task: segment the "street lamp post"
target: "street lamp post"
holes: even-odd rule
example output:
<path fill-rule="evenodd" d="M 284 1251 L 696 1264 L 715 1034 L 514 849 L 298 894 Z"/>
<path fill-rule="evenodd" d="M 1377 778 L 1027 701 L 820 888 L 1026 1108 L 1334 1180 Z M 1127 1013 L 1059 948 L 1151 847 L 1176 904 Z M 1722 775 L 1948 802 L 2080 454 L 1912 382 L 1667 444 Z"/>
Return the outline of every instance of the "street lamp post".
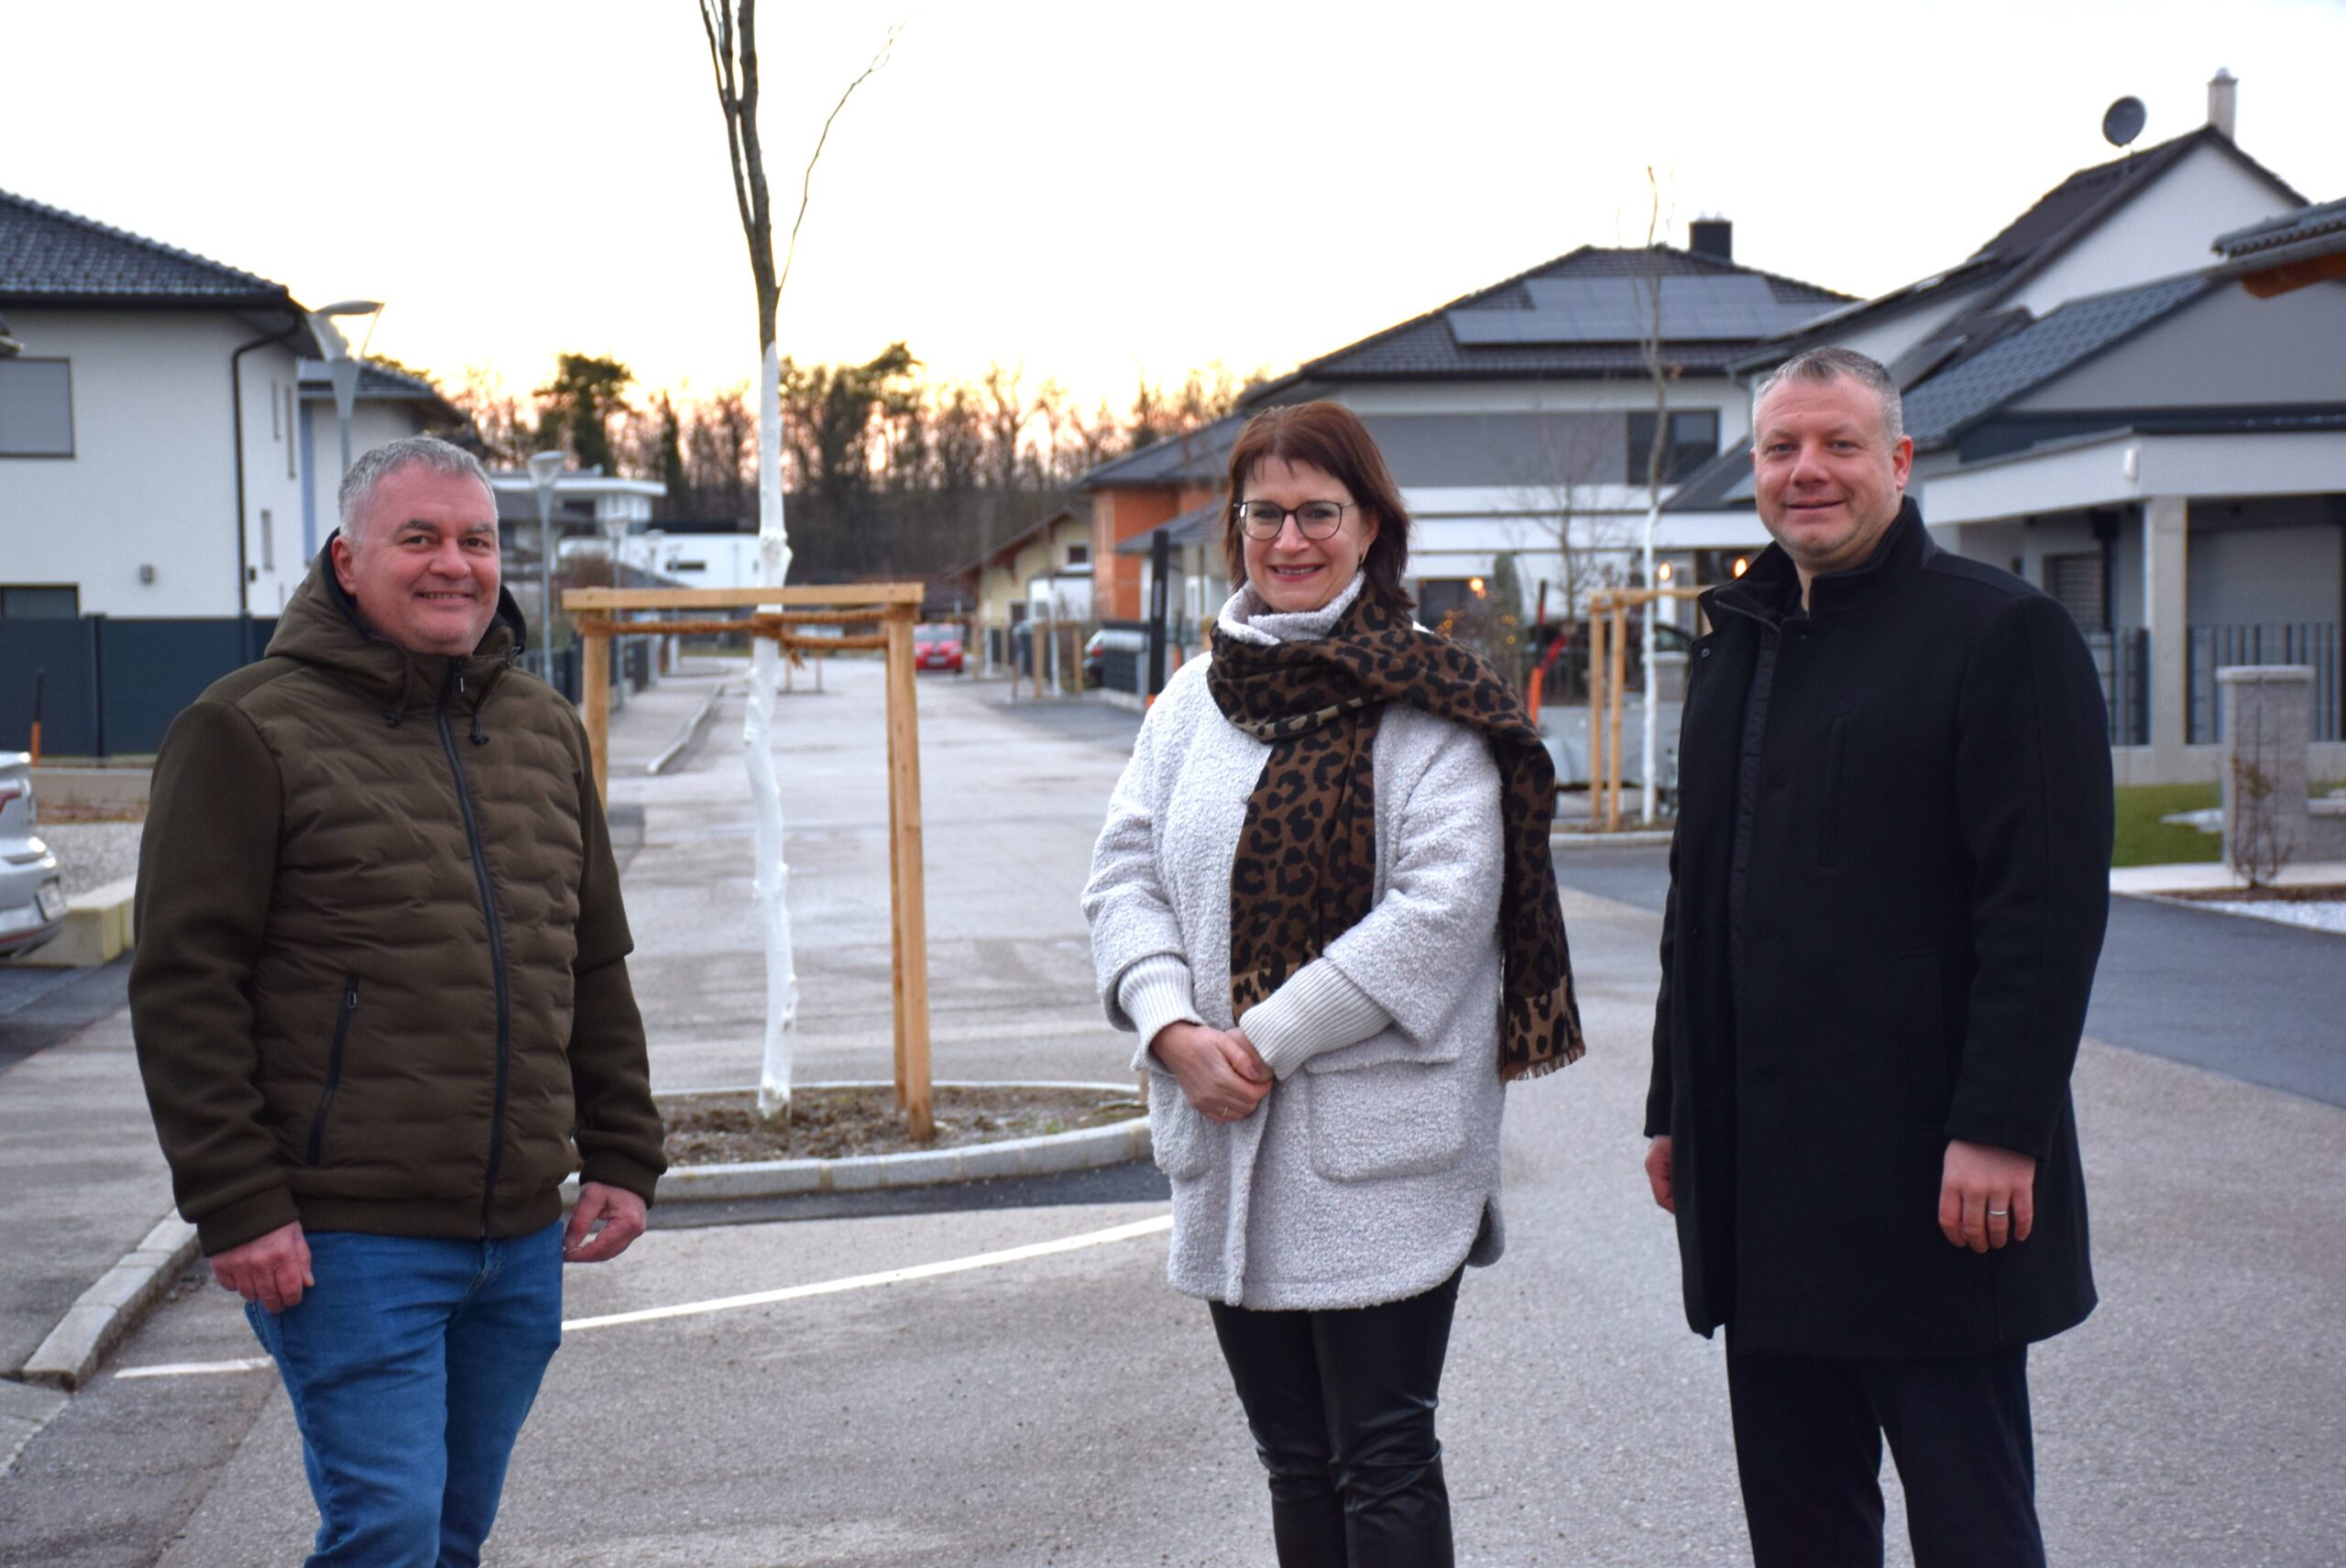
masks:
<path fill-rule="evenodd" d="M 378 318 L 384 305 L 379 301 L 348 300 L 312 310 L 304 313 L 325 360 L 337 413 L 340 444 L 340 474 L 347 474 L 351 462 L 351 433 L 356 391 L 363 359 L 351 355 L 347 341 L 333 318 L 363 315 Z M 370 340 L 373 323 L 370 320 L 367 336 Z"/>
<path fill-rule="evenodd" d="M 552 508 L 558 479 L 566 461 L 565 453 L 551 450 L 535 453 L 526 461 L 535 495 L 540 525 L 542 606 L 542 651 L 544 663 L 543 672 L 551 682 L 555 610 L 554 588 L 554 543 L 552 524 Z"/>

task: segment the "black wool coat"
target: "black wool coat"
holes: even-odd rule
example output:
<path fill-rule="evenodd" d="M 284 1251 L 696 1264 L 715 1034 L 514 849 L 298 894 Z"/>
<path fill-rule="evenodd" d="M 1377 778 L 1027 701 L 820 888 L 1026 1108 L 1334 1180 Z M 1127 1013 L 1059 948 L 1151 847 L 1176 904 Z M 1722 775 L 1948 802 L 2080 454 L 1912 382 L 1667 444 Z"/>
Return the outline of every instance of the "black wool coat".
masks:
<path fill-rule="evenodd" d="M 2079 1322 L 2094 1307 L 2083 1183 L 2068 1084 L 2106 921 L 2112 821 L 2110 763 L 2100 683 L 2081 636 L 2060 605 L 2007 573 L 1936 550 L 1911 500 L 1864 567 L 1817 578 L 1803 612 L 1791 559 L 1770 547 L 1742 578 L 1704 596 L 1712 632 L 1695 643 L 1690 663 L 1646 1134 L 1671 1135 L 1685 1310 L 1697 1332 L 1727 1324 L 1738 1352 L 1841 1357 L 1968 1354 L 2045 1338 Z M 1943 1159 L 1950 1138 L 2001 1146 L 2037 1159 L 2032 1237 L 1980 1255 L 1950 1245 L 1935 1223 Z"/>

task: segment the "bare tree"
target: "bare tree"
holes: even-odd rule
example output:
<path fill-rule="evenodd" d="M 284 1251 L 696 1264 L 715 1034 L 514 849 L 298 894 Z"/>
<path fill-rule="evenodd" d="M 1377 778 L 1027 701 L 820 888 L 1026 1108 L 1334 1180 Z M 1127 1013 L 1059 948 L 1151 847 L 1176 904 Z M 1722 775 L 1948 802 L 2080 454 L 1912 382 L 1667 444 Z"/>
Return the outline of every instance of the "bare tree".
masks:
<path fill-rule="evenodd" d="M 1675 367 L 1665 365 L 1661 351 L 1663 325 L 1662 249 L 1657 243 L 1661 216 L 1661 202 L 1652 166 L 1647 166 L 1650 195 L 1645 275 L 1650 300 L 1649 329 L 1641 337 L 1642 356 L 1654 395 L 1653 428 L 1647 463 L 1648 508 L 1642 532 L 1640 554 L 1641 586 L 1650 590 L 1657 587 L 1654 544 L 1669 449 L 1669 383 Z M 1649 826 L 1655 821 L 1660 803 L 1658 715 L 1654 668 L 1661 600 L 1653 598 L 1643 607 L 1641 650 L 1642 681 L 1641 820 Z"/>
<path fill-rule="evenodd" d="M 1594 589 L 1617 585 L 1623 576 L 1618 558 L 1633 545 L 1630 525 L 1621 513 L 1598 505 L 1601 488 L 1618 482 L 1621 431 L 1617 417 L 1573 411 L 1546 414 L 1537 419 L 1531 456 L 1507 460 L 1515 505 L 1536 520 L 1540 532 L 1551 540 L 1559 574 L 1553 581 L 1563 619 L 1574 619 Z"/>
<path fill-rule="evenodd" d="M 775 264 L 771 205 L 758 122 L 760 93 L 754 0 L 698 0 L 723 117 L 737 206 L 750 256 L 758 318 L 761 389 L 757 455 L 761 576 L 763 587 L 781 587 L 790 562 L 781 481 L 781 369 L 776 328 L 780 299 L 811 196 L 812 179 L 831 129 L 850 96 L 884 64 L 901 28 L 891 27 L 879 51 L 842 92 L 825 121 L 806 166 L 798 205 L 779 269 Z M 744 741 L 757 813 L 755 894 L 767 946 L 767 1010 L 758 1109 L 766 1119 L 788 1116 L 795 1048 L 797 989 L 785 894 L 787 875 L 779 792 L 772 755 L 771 718 L 779 678 L 780 654 L 772 639 L 756 639 Z"/>

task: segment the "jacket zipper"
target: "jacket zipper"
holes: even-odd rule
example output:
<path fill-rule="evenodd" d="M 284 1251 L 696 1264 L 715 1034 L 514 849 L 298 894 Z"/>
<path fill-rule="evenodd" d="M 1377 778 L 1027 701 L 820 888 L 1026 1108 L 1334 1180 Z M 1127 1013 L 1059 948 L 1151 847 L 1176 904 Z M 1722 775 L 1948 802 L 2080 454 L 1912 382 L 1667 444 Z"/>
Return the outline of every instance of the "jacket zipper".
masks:
<path fill-rule="evenodd" d="M 358 977 L 354 974 L 346 978 L 332 1038 L 325 1085 L 314 1113 L 308 1144 L 308 1164 L 313 1168 L 321 1162 L 323 1135 L 343 1071 L 347 1034 L 358 1002 Z"/>
<path fill-rule="evenodd" d="M 451 701 L 464 691 L 461 666 L 453 661 L 435 713 L 436 726 L 451 768 L 476 876 L 490 951 L 496 1014 L 495 1090 L 492 1122 L 482 1203 L 480 1234 L 483 1239 L 489 1237 L 502 1150 L 510 1075 L 510 1018 L 508 972 L 493 886 L 467 783 L 449 719 Z"/>

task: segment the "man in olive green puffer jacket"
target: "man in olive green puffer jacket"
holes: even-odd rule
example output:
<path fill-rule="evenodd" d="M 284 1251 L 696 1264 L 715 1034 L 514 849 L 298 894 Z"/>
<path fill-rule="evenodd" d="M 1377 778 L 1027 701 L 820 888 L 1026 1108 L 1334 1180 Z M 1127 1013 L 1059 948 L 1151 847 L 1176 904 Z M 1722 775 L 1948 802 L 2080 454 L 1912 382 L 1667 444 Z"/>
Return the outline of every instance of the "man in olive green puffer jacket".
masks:
<path fill-rule="evenodd" d="M 501 588 L 495 502 L 479 464 L 454 445 L 418 437 L 366 453 L 343 481 L 342 525 L 286 609 L 264 659 L 217 682 L 174 722 L 159 754 L 141 859 L 130 992 L 139 1062 L 177 1195 L 223 1287 L 237 1291 L 291 1392 L 322 1521 L 312 1563 L 471 1563 L 492 1521 L 506 1461 L 559 1334 L 561 1264 L 614 1257 L 640 1234 L 663 1159 L 642 1031 L 623 960 L 632 946 L 581 723 L 557 693 L 514 665 L 521 619 Z M 581 1196 L 565 1231 L 559 1186 L 575 1168 Z"/>

